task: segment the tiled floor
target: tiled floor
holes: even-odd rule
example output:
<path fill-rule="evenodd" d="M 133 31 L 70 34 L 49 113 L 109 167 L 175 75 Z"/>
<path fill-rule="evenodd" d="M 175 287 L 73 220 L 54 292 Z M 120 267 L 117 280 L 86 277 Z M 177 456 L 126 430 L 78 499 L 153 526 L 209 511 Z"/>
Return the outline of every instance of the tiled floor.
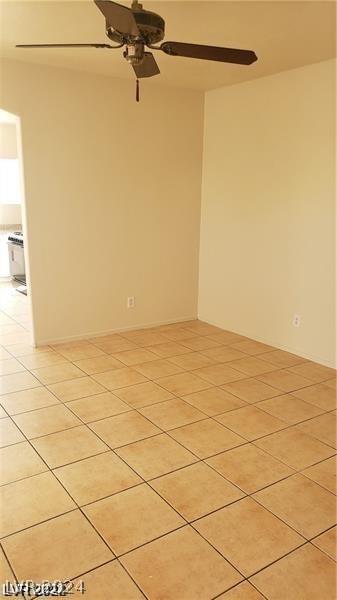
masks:
<path fill-rule="evenodd" d="M 29 344 L 27 299 L 13 290 L 0 290 L 0 324 L 1 532 L 3 553 L 0 558 L 2 580 L 72 580 L 74 597 L 81 598 L 81 581 L 85 587 L 84 600 L 214 600 L 335 600 L 336 521 L 335 516 L 336 434 L 336 372 L 266 345 L 197 321 L 36 349 Z"/>

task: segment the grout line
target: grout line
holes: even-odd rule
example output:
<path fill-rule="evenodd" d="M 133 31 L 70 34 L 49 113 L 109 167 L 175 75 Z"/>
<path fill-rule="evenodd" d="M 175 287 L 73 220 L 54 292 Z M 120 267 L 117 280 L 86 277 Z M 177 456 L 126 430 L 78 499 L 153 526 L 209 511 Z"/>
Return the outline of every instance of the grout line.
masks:
<path fill-rule="evenodd" d="M 126 463 L 125 464 L 132 470 L 142 479 L 145 484 L 150 485 L 150 488 L 153 489 L 151 485 L 142 478 L 139 473 L 138 473 L 132 469 L 132 467 Z M 201 459 L 198 457 L 197 456 L 197 461 L 194 463 L 192 464 L 197 464 L 200 462 L 206 464 L 205 461 L 205 459 Z M 145 418 L 140 411 L 136 409 L 133 407 L 132 406 L 130 410 L 134 410 L 140 414 Z M 91 431 L 92 431 L 88 425 L 89 424 L 85 423 L 80 419 L 80 420 L 83 424 L 85 426 Z M 162 430 L 161 430 L 162 432 L 172 438 L 169 433 L 168 431 Z M 205 415 L 205 420 L 211 418 L 213 418 L 206 414 Z M 184 403 L 184 400 L 178 396 L 174 394 L 172 395 L 176 398 L 180 398 Z M 71 497 L 71 496 L 68 490 L 63 486 L 67 494 Z M 247 376 L 249 377 L 245 377 L 242 379 L 251 378 L 255 378 L 255 376 Z M 220 474 L 214 469 L 212 469 L 216 472 L 221 476 L 227 481 L 228 481 L 227 479 Z M 174 472 L 181 469 L 186 468 L 186 464 L 185 466 L 180 468 L 173 471 Z M 47 469 L 52 472 L 53 472 L 51 468 L 47 465 Z M 100 439 L 105 443 L 99 436 L 97 436 L 96 432 L 92 432 Z M 107 387 L 106 389 L 113 394 L 113 391 L 115 390 L 109 390 Z M 288 427 L 292 427 L 296 424 L 293 424 L 289 426 L 284 428 L 287 429 Z M 86 459 L 81 459 L 78 461 L 73 461 L 76 462 L 80 462 Z M 170 506 L 171 506 L 164 498 L 163 500 Z M 248 444 L 254 442 L 249 441 L 245 442 Z M 118 454 L 117 455 L 120 460 L 123 460 Z M 152 381 L 156 383 L 156 381 L 154 380 L 149 379 L 149 381 Z M 167 475 L 168 473 L 163 474 L 165 475 L 158 476 L 161 477 Z M 310 385 L 316 385 L 316 381 L 315 383 L 311 383 Z M 323 462 L 328 459 L 322 459 L 324 460 L 318 462 Z M 67 404 L 61 400 L 61 402 L 65 405 Z M 273 434 L 269 434 L 266 436 L 262 436 L 264 437 L 268 437 L 268 435 L 272 435 Z M 234 449 L 232 448 L 229 449 L 225 451 L 228 451 Z M 68 407 L 71 412 L 73 412 L 70 407 Z M 283 392 L 278 395 L 283 395 L 284 392 Z M 93 526 L 91 522 L 89 519 L 89 523 Z M 215 420 L 217 419 L 212 419 L 215 421 L 218 423 L 219 422 Z M 139 589 L 140 589 L 136 582 L 135 582 L 138 588 Z M 213 385 L 210 387 L 219 387 L 217 386 L 213 386 Z M 43 384 L 42 385 L 43 387 L 47 387 Z M 74 414 L 78 417 L 79 416 L 75 414 L 77 413 L 72 413 Z M 206 540 L 209 545 L 211 545 L 207 540 Z M 96 567 L 92 570 L 94 570 L 99 567 Z M 185 402 L 187 404 L 190 406 L 192 406 L 191 405 Z M 104 420 L 105 418 L 101 419 L 98 420 Z M 28 443 L 30 443 L 30 442 L 27 438 Z M 165 360 L 165 358 L 162 358 L 162 360 Z M 125 445 L 129 445 L 131 443 L 129 443 Z M 181 443 L 180 445 L 183 447 L 184 447 Z M 276 457 L 272 457 L 276 460 L 279 460 L 274 458 Z M 124 386 L 127 387 L 132 387 L 130 386 Z M 45 434 L 48 435 L 53 435 L 51 434 Z M 250 495 L 246 495 L 245 497 L 249 496 Z M 35 451 L 37 450 L 33 447 Z M 233 484 L 231 481 L 230 483 L 233 485 Z M 78 506 L 76 502 L 74 503 Z M 289 527 L 289 526 L 287 523 L 286 525 Z M 145 408 L 143 407 L 138 407 L 141 408 Z M 230 411 L 225 411 L 228 412 L 232 412 Z M 154 436 L 149 436 L 152 437 L 156 437 Z M 178 444 L 177 440 L 173 440 L 176 441 Z M 130 442 L 133 443 L 137 443 L 135 442 Z M 222 454 L 222 452 L 218 453 L 221 454 Z M 275 482 L 274 483 L 269 485 L 273 485 Z M 73 361 L 69 361 L 67 362 L 71 362 Z M 0 396 L 0 400 L 1 402 L 1 398 Z M 154 405 L 150 405 L 148 406 L 152 406 Z M 234 409 L 232 410 L 236 410 L 238 409 Z M 7 411 L 5 411 L 6 413 L 7 415 Z M 330 411 L 326 411 L 324 412 L 328 412 Z M 306 420 L 310 420 L 312 419 L 308 419 Z M 147 439 L 149 438 L 145 438 L 143 439 Z M 114 452 L 113 448 L 112 451 L 113 452 Z M 43 462 L 45 462 L 43 458 Z M 121 492 L 117 492 L 115 493 L 119 493 Z M 161 497 L 159 493 L 159 497 Z M 68 511 L 66 512 L 70 512 L 72 511 Z M 188 449 L 190 453 L 190 451 L 188 448 L 187 451 Z M 79 509 L 81 510 L 80 506 Z M 221 510 L 221 507 L 220 509 L 217 510 Z M 181 526 L 184 527 L 185 525 Z M 11 416 L 8 417 L 11 418 Z M 207 466 L 210 467 L 210 465 Z M 290 466 L 288 465 L 287 465 L 288 467 Z M 278 519 L 280 518 L 278 517 L 277 517 Z M 159 360 L 161 359 L 160 357 Z M 281 369 L 276 369 L 279 370 Z M 44 407 L 47 408 L 49 407 Z M 200 409 L 195 409 L 198 410 Z M 29 412 L 31 411 L 26 411 Z M 199 411 L 202 412 L 204 411 Z M 108 418 L 110 417 L 105 417 Z M 159 435 L 161 434 L 156 434 Z M 86 457 L 89 458 L 91 457 Z M 207 459 L 209 458 L 208 456 Z M 152 478 L 155 479 L 157 478 Z M 140 485 L 142 484 L 137 484 Z M 265 486 L 268 487 L 270 486 Z M 157 490 L 152 490 L 155 491 Z M 177 512 L 179 511 L 174 511 Z M 53 517 L 56 518 L 58 517 Z M 98 532 L 97 533 L 100 535 Z M 151 542 L 146 542 L 149 543 Z M 227 561 L 226 557 L 225 558 Z M 279 560 L 281 559 L 276 559 Z M 123 565 L 122 566 L 124 569 Z M 126 368 L 128 368 L 127 366 Z M 85 375 L 87 375 L 86 373 Z M 102 385 L 101 383 L 100 385 Z M 103 387 L 105 387 L 104 385 Z M 306 385 L 305 387 L 307 387 Z M 120 387 L 119 389 L 121 389 Z M 51 391 L 50 389 L 49 391 Z M 81 397 L 80 399 L 82 399 Z M 163 402 L 165 402 L 164 400 Z M 160 403 L 162 403 L 161 401 Z M 21 414 L 20 412 L 19 414 Z M 121 414 L 123 414 L 122 412 Z M 215 414 L 214 416 L 216 416 Z M 314 416 L 313 418 L 315 418 Z M 150 420 L 149 418 L 148 420 Z M 160 427 L 159 429 L 161 429 Z M 176 427 L 175 429 L 177 429 Z M 139 441 L 141 441 L 140 439 Z M 243 445 L 245 445 L 244 443 Z M 107 450 L 106 452 L 108 452 Z M 42 458 L 41 456 L 40 458 Z M 124 460 L 123 462 L 125 462 Z M 73 464 L 72 462 L 71 464 Z M 318 464 L 317 462 L 316 464 Z M 150 479 L 149 481 L 151 481 Z M 132 487 L 134 487 L 133 485 Z M 238 487 L 237 485 L 236 487 Z M 129 489 L 128 487 L 127 489 Z M 239 487 L 238 489 L 240 489 Z M 325 489 L 324 487 L 323 489 Z M 244 491 L 243 493 L 245 493 Z M 216 512 L 215 510 L 214 512 Z M 59 514 L 58 516 L 60 516 Z M 275 514 L 274 516 L 276 516 Z M 35 524 L 34 526 L 36 526 Z M 166 533 L 165 535 L 167 535 Z M 321 535 L 320 533 L 319 535 Z M 101 535 L 100 537 L 102 537 Z M 151 541 L 153 541 L 152 539 Z M 223 556 L 222 554 L 221 556 Z M 108 562 L 110 562 L 109 560 Z M 276 560 L 275 562 L 277 562 Z M 265 566 L 264 568 L 266 568 Z M 62 466 L 63 468 L 63 465 Z M 95 530 L 95 527 L 94 528 Z"/>

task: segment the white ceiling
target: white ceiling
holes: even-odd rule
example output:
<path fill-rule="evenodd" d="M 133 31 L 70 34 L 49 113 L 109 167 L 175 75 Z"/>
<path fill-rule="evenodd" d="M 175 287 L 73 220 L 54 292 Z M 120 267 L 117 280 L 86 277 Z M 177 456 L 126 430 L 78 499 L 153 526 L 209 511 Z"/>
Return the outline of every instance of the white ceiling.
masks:
<path fill-rule="evenodd" d="M 162 73 L 150 82 L 202 90 L 206 90 L 255 78 L 328 59 L 336 55 L 336 3 L 328 1 L 237 1 L 168 1 L 148 2 L 144 1 L 144 8 L 160 13 L 166 22 L 166 40 L 180 41 L 252 49 L 260 59 L 250 67 L 168 56 L 161 52 L 154 53 Z M 15 49 L 15 43 L 76 43 L 95 42 L 110 43 L 104 32 L 104 19 L 92 0 L 59 1 L 47 0 L 32 1 L 1 0 L 1 40 L 0 51 L 2 56 L 17 60 L 64 67 L 129 79 L 134 78 L 133 70 L 122 57 L 122 50 L 88 49 Z"/>

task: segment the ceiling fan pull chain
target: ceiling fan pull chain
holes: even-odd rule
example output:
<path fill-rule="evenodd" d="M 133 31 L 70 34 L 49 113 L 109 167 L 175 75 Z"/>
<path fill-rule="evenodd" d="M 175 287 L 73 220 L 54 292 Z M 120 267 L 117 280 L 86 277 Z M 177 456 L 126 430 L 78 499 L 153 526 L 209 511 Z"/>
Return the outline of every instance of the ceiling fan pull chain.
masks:
<path fill-rule="evenodd" d="M 137 78 L 136 83 L 136 100 L 138 103 L 140 98 L 139 95 L 139 81 Z"/>

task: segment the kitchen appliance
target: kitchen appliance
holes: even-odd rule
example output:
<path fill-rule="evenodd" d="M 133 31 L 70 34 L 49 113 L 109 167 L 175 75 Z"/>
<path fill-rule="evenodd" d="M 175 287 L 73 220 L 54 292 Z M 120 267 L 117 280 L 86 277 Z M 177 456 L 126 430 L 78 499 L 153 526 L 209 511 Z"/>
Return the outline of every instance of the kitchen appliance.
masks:
<path fill-rule="evenodd" d="M 26 284 L 25 264 L 24 253 L 24 244 L 23 233 L 20 231 L 16 231 L 9 234 L 7 240 L 9 259 L 10 273 L 13 278 L 17 281 L 24 285 Z"/>

